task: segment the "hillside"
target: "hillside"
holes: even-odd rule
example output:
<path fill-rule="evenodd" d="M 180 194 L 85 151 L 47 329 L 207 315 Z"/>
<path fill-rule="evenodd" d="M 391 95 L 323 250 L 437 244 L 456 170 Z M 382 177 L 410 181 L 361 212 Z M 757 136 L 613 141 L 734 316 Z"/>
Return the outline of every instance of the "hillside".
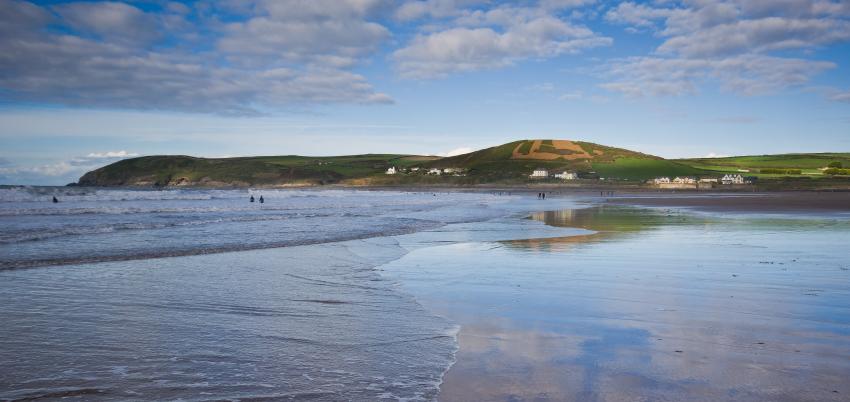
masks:
<path fill-rule="evenodd" d="M 820 178 L 830 176 L 824 174 L 824 169 L 831 164 L 839 163 L 844 169 L 850 168 L 850 153 L 797 153 L 793 154 L 761 155 L 714 158 L 702 158 L 680 159 L 676 162 L 696 168 L 722 172 L 744 172 L 750 175 L 762 178 L 795 177 Z"/>
<path fill-rule="evenodd" d="M 576 171 L 587 177 L 602 177 L 626 180 L 644 180 L 659 175 L 696 175 L 709 173 L 699 169 L 684 165 L 655 156 L 618 148 L 587 142 L 563 140 L 537 140 L 521 140 L 457 156 L 440 159 L 429 164 L 435 167 L 457 167 L 467 169 L 470 175 L 494 181 L 499 180 L 525 178 L 533 169 L 540 167 L 552 170 L 565 170 Z"/>
<path fill-rule="evenodd" d="M 716 176 L 732 172 L 758 177 L 779 186 L 804 188 L 817 181 L 819 187 L 841 187 L 846 180 L 850 163 L 850 153 L 793 154 L 669 160 L 625 149 L 578 141 L 537 139 L 516 141 L 452 157 L 421 156 L 393 154 L 373 154 L 329 157 L 277 156 L 226 158 L 199 158 L 187 156 L 149 156 L 123 160 L 87 173 L 77 183 L 86 186 L 199 186 L 222 187 L 321 185 L 328 184 L 392 186 L 501 184 L 509 185 L 529 183 L 528 175 L 536 168 L 545 168 L 553 172 L 569 171 L 577 172 L 584 182 L 600 179 L 638 183 L 657 176 Z M 428 175 L 429 168 L 459 168 L 462 173 L 447 175 Z M 402 172 L 395 175 L 384 174 L 389 167 L 399 168 Z M 824 171 L 829 164 L 840 164 L 842 168 Z M 535 182 L 557 182 L 556 178 Z"/>
<path fill-rule="evenodd" d="M 390 166 L 407 166 L 432 160 L 437 157 L 385 154 L 359 155 L 330 157 L 278 156 L 227 158 L 199 158 L 187 156 L 149 156 L 122 160 L 87 173 L 77 183 L 85 186 L 177 186 L 190 185 L 215 186 L 293 185 L 329 184 L 384 172 Z"/>

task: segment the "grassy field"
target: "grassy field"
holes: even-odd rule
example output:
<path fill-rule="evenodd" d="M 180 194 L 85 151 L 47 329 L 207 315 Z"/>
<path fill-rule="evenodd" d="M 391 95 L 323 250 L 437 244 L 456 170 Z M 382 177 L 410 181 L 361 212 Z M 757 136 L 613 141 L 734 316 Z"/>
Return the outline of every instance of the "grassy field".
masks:
<path fill-rule="evenodd" d="M 845 167 L 850 166 L 850 153 L 811 153 L 809 154 L 792 154 L 745 156 L 718 158 L 706 158 L 684 159 L 675 160 L 676 162 L 696 168 L 724 173 L 738 173 L 755 176 L 762 178 L 773 179 L 784 177 L 810 177 L 815 178 L 824 177 L 821 169 L 827 167 L 830 163 L 839 162 Z M 779 174 L 773 173 L 776 169 L 795 170 L 800 170 L 799 174 Z M 762 169 L 768 171 L 763 173 Z"/>
<path fill-rule="evenodd" d="M 714 172 L 666 160 L 627 158 L 622 158 L 611 162 L 605 162 L 593 163 L 592 166 L 600 177 L 621 179 L 622 180 L 645 180 L 661 176 L 667 176 L 671 177 L 678 176 L 703 176 L 717 174 Z"/>

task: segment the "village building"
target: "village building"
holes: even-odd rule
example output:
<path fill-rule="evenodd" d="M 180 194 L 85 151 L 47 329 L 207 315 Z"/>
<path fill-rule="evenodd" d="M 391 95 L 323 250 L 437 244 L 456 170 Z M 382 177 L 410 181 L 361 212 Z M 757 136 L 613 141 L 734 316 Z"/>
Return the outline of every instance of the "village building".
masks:
<path fill-rule="evenodd" d="M 445 168 L 444 170 L 443 168 L 443 173 L 447 174 L 451 174 L 460 173 L 464 170 L 460 168 Z"/>
<path fill-rule="evenodd" d="M 391 167 L 386 170 L 386 174 L 389 175 L 393 175 L 398 173 L 398 171 L 395 166 Z"/>
<path fill-rule="evenodd" d="M 701 183 L 715 183 L 715 184 L 719 182 L 719 179 L 715 178 L 700 178 L 699 181 Z"/>
<path fill-rule="evenodd" d="M 559 179 L 566 180 L 575 180 L 578 178 L 577 173 L 573 172 L 563 171 L 565 172 L 558 173 L 554 175 L 554 177 Z"/>
<path fill-rule="evenodd" d="M 437 168 L 431 168 L 428 172 L 429 175 L 440 175 L 442 174 L 442 170 Z"/>
<path fill-rule="evenodd" d="M 672 180 L 668 177 L 657 177 L 650 182 L 659 188 L 666 189 L 697 189 L 698 187 L 697 180 L 693 178 L 689 177 L 676 177 Z"/>
<path fill-rule="evenodd" d="M 549 177 L 549 173 L 547 169 L 541 168 L 536 168 L 529 177 L 535 179 L 545 178 Z"/>
<path fill-rule="evenodd" d="M 725 174 L 721 179 L 721 183 L 725 185 L 744 184 L 745 184 L 745 181 L 743 176 L 739 174 L 735 175 L 731 174 Z"/>

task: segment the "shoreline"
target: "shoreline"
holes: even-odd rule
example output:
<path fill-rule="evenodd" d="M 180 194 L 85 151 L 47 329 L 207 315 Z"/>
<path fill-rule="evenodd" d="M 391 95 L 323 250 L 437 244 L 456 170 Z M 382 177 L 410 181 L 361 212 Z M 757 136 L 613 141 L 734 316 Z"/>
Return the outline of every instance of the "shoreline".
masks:
<path fill-rule="evenodd" d="M 352 190 L 420 191 L 424 192 L 437 190 L 476 191 L 533 191 L 537 190 L 564 191 L 624 191 L 642 193 L 683 194 L 732 193 L 759 193 L 764 192 L 779 193 L 810 192 L 826 193 L 837 192 L 850 192 L 850 180 L 834 182 L 818 187 L 820 183 L 792 182 L 786 187 L 781 187 L 782 181 L 766 181 L 750 185 L 721 186 L 705 189 L 662 189 L 638 182 L 602 182 L 562 183 L 552 182 L 536 183 L 530 182 L 526 183 L 436 184 L 404 184 L 392 185 L 366 184 L 362 185 L 341 183 L 325 184 L 276 184 L 254 185 L 190 185 L 170 186 L 112 185 L 105 186 L 69 185 L 46 186 L 18 184 L 0 184 L 0 188 L 37 188 L 135 190 L 143 191 L 192 190 Z"/>

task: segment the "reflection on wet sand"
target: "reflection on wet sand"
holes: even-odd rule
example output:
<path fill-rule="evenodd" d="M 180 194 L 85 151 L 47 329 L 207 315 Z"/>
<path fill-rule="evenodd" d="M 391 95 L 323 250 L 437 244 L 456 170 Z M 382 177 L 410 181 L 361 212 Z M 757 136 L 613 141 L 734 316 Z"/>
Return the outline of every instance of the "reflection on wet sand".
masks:
<path fill-rule="evenodd" d="M 492 243 L 467 243 L 420 249 L 387 266 L 426 307 L 461 325 L 456 363 L 445 375 L 439 398 L 443 401 L 511 400 L 628 401 L 651 400 L 841 401 L 850 396 L 850 385 L 845 380 L 850 367 L 850 291 L 847 287 L 850 275 L 841 247 L 850 240 L 850 227 L 846 221 L 822 220 L 771 221 L 738 219 L 733 222 L 663 213 L 642 214 L 640 209 L 590 208 L 537 214 L 531 217 L 551 225 L 578 227 L 601 231 L 595 235 L 541 240 Z"/>
<path fill-rule="evenodd" d="M 644 231 L 655 229 L 662 225 L 694 223 L 697 219 L 679 214 L 666 214 L 656 213 L 641 209 L 615 206 L 595 206 L 588 208 L 538 212 L 533 213 L 528 217 L 533 220 L 543 222 L 549 226 L 577 228 L 591 230 L 597 232 L 592 234 L 575 236 L 535 238 L 505 241 L 501 243 L 512 248 L 545 252 L 563 252 L 584 244 L 613 240 L 638 234 Z"/>

